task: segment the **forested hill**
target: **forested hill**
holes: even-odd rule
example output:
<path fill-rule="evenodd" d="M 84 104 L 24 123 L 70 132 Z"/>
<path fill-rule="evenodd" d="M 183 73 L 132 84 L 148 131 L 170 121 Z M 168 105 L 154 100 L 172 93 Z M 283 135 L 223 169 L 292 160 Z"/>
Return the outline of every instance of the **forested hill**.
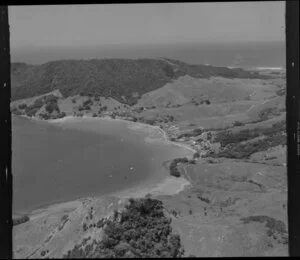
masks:
<path fill-rule="evenodd" d="M 212 76 L 220 76 L 230 78 L 256 78 L 263 77 L 254 73 L 239 69 L 231 69 L 224 67 L 217 67 L 201 65 L 190 65 L 176 60 L 164 59 L 106 59 L 98 60 L 95 59 L 91 60 L 66 60 L 54 61 L 39 65 L 30 65 L 23 63 L 12 63 L 11 67 L 12 81 L 12 100 L 17 100 L 47 93 L 56 89 L 60 90 L 64 97 L 80 94 L 85 95 L 97 95 L 107 97 L 111 97 L 123 103 L 134 104 L 141 95 L 148 92 L 164 86 L 168 82 L 181 76 L 188 75 L 197 78 L 206 78 Z"/>

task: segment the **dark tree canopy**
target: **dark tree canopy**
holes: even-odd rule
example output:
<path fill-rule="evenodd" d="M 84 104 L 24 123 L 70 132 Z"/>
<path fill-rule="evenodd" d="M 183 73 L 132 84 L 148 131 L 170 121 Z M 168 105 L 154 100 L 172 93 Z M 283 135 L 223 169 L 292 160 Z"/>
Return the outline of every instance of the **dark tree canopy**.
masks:
<path fill-rule="evenodd" d="M 184 253 L 181 243 L 180 236 L 172 233 L 172 229 L 170 225 L 172 219 L 165 217 L 162 202 L 147 196 L 146 198 L 138 199 L 129 199 L 129 204 L 125 206 L 125 210 L 121 212 L 114 212 L 113 217 L 104 223 L 97 223 L 97 226 L 104 227 L 104 239 L 100 242 L 93 240 L 89 247 L 80 245 L 76 245 L 73 249 L 68 251 L 63 258 L 74 258 L 78 257 L 85 258 L 99 258 L 108 257 L 112 258 L 129 257 L 139 258 L 158 257 L 182 257 Z"/>

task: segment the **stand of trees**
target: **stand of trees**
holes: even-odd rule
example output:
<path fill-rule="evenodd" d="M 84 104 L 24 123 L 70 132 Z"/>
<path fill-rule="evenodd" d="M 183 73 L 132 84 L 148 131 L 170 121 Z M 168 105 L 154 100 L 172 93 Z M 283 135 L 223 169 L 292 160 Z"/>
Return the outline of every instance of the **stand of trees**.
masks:
<path fill-rule="evenodd" d="M 195 129 L 191 132 L 180 134 L 177 138 L 179 139 L 183 137 L 194 137 L 202 134 L 204 130 L 200 128 L 199 129 Z"/>
<path fill-rule="evenodd" d="M 180 177 L 181 175 L 180 171 L 179 171 L 177 166 L 179 162 L 180 163 L 189 163 L 189 160 L 186 158 L 177 158 L 175 159 L 174 159 L 171 163 L 169 167 L 170 173 L 172 176 L 176 177 Z"/>
<path fill-rule="evenodd" d="M 58 113 L 60 112 L 60 110 L 56 102 L 50 102 L 46 104 L 45 109 L 48 113 L 51 113 L 55 111 Z"/>
<path fill-rule="evenodd" d="M 19 106 L 12 109 L 13 114 L 17 114 L 21 115 L 24 114 L 30 117 L 32 117 L 36 116 L 38 111 L 45 105 L 45 107 L 46 113 L 40 114 L 41 118 L 46 119 L 54 118 L 50 115 L 54 112 L 58 115 L 54 117 L 57 118 L 64 117 L 65 115 L 64 113 L 60 113 L 60 111 L 59 107 L 57 103 L 58 97 L 54 95 L 51 94 L 46 96 L 36 99 L 33 104 L 29 105 L 25 103 L 20 104 Z"/>
<path fill-rule="evenodd" d="M 172 233 L 171 222 L 171 218 L 167 218 L 164 214 L 162 202 L 158 200 L 149 197 L 138 199 L 129 199 L 129 204 L 125 206 L 125 210 L 121 212 L 115 211 L 114 216 L 103 224 L 103 220 L 98 226 L 104 228 L 104 237 L 100 242 L 95 240 L 87 245 L 83 242 L 67 252 L 63 257 L 66 258 L 137 258 L 168 257 L 183 257 L 184 250 L 181 244 L 180 236 Z"/>

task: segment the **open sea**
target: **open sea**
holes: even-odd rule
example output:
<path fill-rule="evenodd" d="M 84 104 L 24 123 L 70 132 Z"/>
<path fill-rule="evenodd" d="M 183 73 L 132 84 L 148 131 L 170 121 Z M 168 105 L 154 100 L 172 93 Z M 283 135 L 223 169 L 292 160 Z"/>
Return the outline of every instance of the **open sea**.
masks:
<path fill-rule="evenodd" d="M 213 43 L 209 44 L 205 43 L 180 43 L 153 45 L 115 45 L 76 47 L 44 48 L 35 48 L 20 50 L 11 50 L 12 62 L 24 62 L 32 64 L 41 64 L 52 60 L 73 59 L 94 59 L 117 58 L 158 58 L 162 57 L 176 59 L 192 64 L 209 64 L 214 66 L 239 67 L 247 69 L 264 68 L 271 68 L 276 69 L 281 68 L 285 68 L 286 55 L 285 50 L 285 42 L 250 42 L 246 43 Z"/>
<path fill-rule="evenodd" d="M 176 156 L 180 149 L 172 146 L 146 143 L 144 139 L 145 133 L 128 129 L 126 123 L 101 120 L 92 120 L 88 121 L 80 120 L 59 125 L 30 120 L 21 117 L 13 116 L 12 125 L 12 158 L 13 180 L 13 212 L 22 213 L 50 204 L 73 200 L 79 197 L 93 196 L 107 194 L 131 188 L 144 182 L 156 173 L 160 174 L 163 170 L 162 163 Z"/>

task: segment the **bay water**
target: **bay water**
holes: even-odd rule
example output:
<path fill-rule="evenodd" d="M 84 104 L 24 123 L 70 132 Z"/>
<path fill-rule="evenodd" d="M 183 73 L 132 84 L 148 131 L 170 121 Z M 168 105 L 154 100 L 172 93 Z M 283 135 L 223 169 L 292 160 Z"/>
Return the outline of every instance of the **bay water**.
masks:
<path fill-rule="evenodd" d="M 27 212 L 41 206 L 75 199 L 79 197 L 96 196 L 115 192 L 138 185 L 150 178 L 156 172 L 161 172 L 163 162 L 175 156 L 174 151 L 179 148 L 170 147 L 166 145 L 152 144 L 145 142 L 145 133 L 128 129 L 126 123 L 101 120 L 74 120 L 73 122 L 58 124 L 31 120 L 13 115 L 12 126 L 12 158 L 13 180 L 13 209 L 15 213 Z"/>

